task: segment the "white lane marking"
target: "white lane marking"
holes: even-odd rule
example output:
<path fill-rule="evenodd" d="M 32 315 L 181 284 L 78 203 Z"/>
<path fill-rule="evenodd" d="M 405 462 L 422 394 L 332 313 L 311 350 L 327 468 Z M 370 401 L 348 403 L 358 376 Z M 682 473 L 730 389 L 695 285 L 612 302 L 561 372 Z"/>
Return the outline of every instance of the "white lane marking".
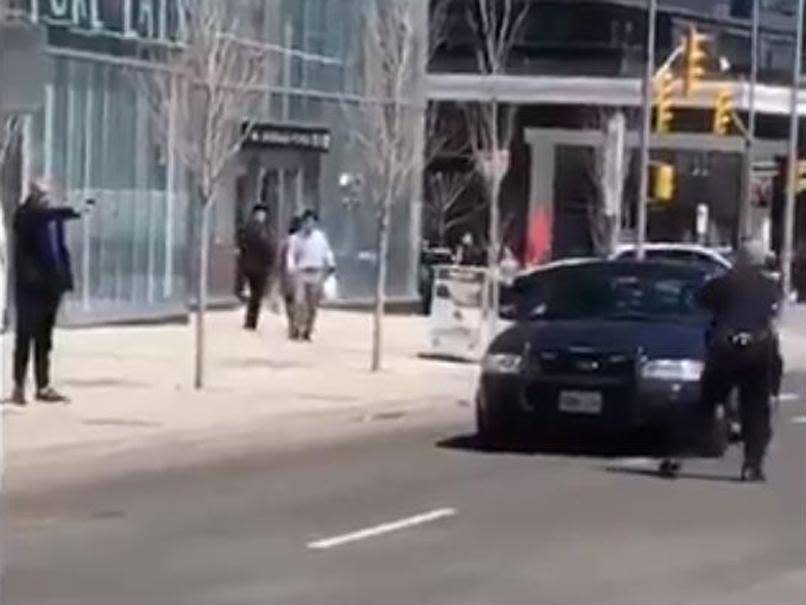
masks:
<path fill-rule="evenodd" d="M 779 397 L 780 402 L 785 403 L 795 402 L 801 400 L 801 395 L 794 393 L 782 393 Z"/>
<path fill-rule="evenodd" d="M 452 508 L 442 508 L 414 516 L 349 533 L 309 543 L 307 547 L 314 550 L 325 550 L 346 544 L 363 540 L 429 523 L 456 515 L 457 511 Z"/>
<path fill-rule="evenodd" d="M 806 416 L 796 416 L 791 419 L 791 422 L 796 425 L 806 425 Z"/>

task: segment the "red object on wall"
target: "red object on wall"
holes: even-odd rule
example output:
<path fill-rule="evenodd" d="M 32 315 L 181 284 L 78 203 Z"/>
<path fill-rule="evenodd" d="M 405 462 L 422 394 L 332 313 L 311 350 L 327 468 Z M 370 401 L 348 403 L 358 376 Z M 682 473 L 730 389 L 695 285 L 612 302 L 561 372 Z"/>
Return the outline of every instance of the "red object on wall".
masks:
<path fill-rule="evenodd" d="M 541 204 L 535 212 L 530 216 L 526 250 L 524 262 L 524 266 L 534 266 L 541 265 L 549 261 L 551 257 L 552 249 L 553 215 L 550 204 Z"/>

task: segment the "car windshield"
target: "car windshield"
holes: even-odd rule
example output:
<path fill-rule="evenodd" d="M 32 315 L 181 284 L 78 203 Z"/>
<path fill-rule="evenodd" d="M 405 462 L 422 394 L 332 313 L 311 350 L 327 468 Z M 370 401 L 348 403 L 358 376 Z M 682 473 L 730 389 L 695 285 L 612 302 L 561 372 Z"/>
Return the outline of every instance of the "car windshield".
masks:
<path fill-rule="evenodd" d="M 590 319 L 657 320 L 672 317 L 699 317 L 703 312 L 699 306 L 697 294 L 704 281 L 703 271 L 686 270 L 672 266 L 627 264 L 612 263 L 563 268 L 529 276 L 517 285 L 520 316 L 532 319 Z"/>

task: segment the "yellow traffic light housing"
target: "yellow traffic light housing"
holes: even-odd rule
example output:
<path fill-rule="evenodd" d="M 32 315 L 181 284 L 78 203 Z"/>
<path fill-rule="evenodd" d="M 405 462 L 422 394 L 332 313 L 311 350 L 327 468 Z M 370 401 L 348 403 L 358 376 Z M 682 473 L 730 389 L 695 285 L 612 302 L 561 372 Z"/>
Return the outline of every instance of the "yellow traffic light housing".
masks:
<path fill-rule="evenodd" d="M 716 99 L 713 120 L 713 132 L 717 135 L 724 136 L 729 133 L 733 120 L 734 104 L 733 95 L 730 90 L 725 89 L 719 92 Z"/>
<path fill-rule="evenodd" d="M 674 165 L 664 163 L 660 163 L 652 166 L 654 174 L 653 183 L 653 193 L 652 198 L 657 201 L 667 202 L 672 200 L 675 195 L 675 184 L 676 174 Z"/>
<path fill-rule="evenodd" d="M 706 67 L 705 65 L 708 55 L 704 47 L 709 37 L 698 32 L 692 25 L 689 29 L 685 42 L 685 62 L 684 95 L 689 98 L 698 88 L 701 81 L 706 73 Z"/>
<path fill-rule="evenodd" d="M 670 133 L 674 115 L 672 109 L 672 105 L 674 78 L 669 70 L 663 70 L 657 75 L 655 80 L 656 96 L 656 111 L 655 130 L 659 133 Z"/>
<path fill-rule="evenodd" d="M 803 193 L 806 189 L 806 160 L 798 160 L 797 165 L 796 191 L 798 194 Z"/>

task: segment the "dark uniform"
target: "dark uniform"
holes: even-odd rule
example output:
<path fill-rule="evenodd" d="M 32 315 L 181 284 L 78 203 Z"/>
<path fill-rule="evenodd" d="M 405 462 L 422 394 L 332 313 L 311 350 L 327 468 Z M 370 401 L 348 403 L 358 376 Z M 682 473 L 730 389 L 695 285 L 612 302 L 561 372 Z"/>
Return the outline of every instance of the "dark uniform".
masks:
<path fill-rule="evenodd" d="M 240 269 L 249 287 L 249 295 L 245 323 L 245 328 L 252 330 L 257 328 L 262 301 L 267 291 L 274 266 L 276 253 L 276 243 L 269 227 L 263 222 L 253 218 L 243 229 L 239 235 L 239 257 Z"/>
<path fill-rule="evenodd" d="M 53 208 L 38 204 L 30 198 L 15 211 L 13 222 L 16 320 L 16 336 L 14 356 L 14 374 L 15 392 L 13 398 L 17 404 L 25 404 L 24 390 L 29 361 L 32 347 L 34 352 L 36 399 L 49 402 L 65 400 L 50 387 L 50 354 L 52 347 L 52 335 L 60 303 L 64 293 L 73 289 L 73 280 L 69 253 L 65 243 L 64 221 L 79 218 L 79 214 L 69 207 Z"/>
<path fill-rule="evenodd" d="M 713 313 L 714 319 L 709 341 L 705 370 L 703 376 L 703 396 L 707 404 L 716 405 L 725 401 L 734 387 L 739 389 L 741 425 L 745 451 L 745 460 L 742 472 L 742 479 L 763 479 L 762 467 L 771 435 L 770 398 L 777 385 L 777 337 L 773 323 L 780 300 L 778 288 L 774 281 L 763 275 L 762 271 L 746 263 L 742 263 L 727 274 L 710 282 L 705 288 L 702 297 L 703 305 Z"/>

